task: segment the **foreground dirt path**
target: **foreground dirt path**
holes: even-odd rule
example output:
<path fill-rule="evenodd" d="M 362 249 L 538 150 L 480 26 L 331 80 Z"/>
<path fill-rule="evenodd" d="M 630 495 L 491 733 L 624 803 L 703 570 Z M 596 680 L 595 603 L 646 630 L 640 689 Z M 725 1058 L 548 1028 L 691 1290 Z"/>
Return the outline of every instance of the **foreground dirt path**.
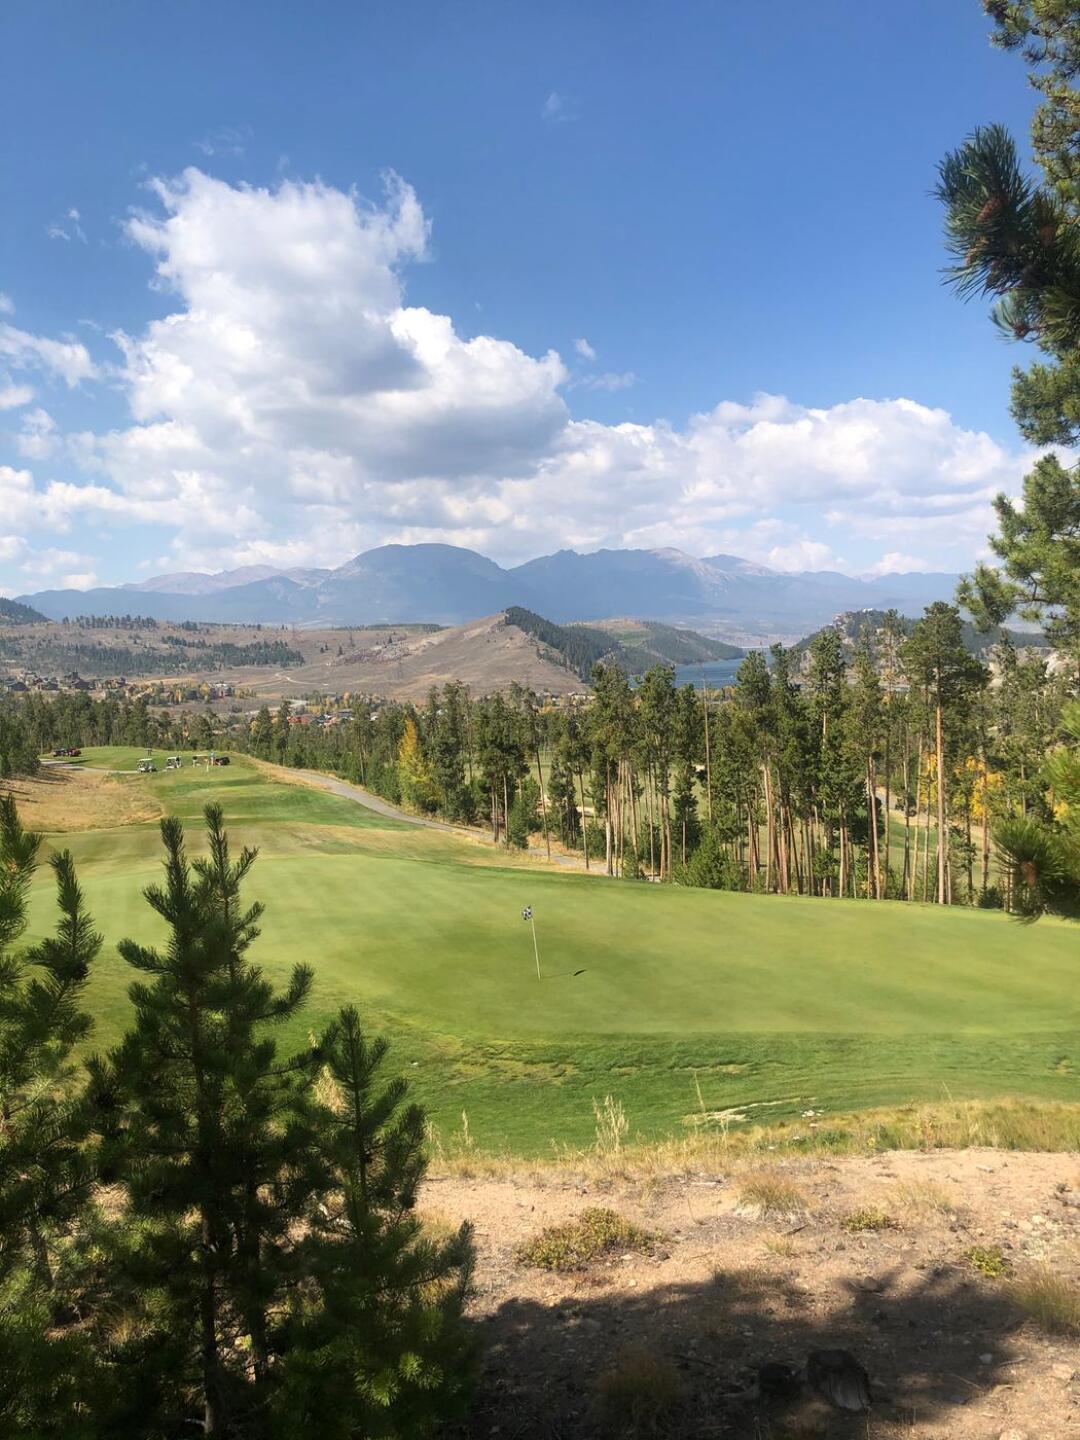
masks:
<path fill-rule="evenodd" d="M 433 1178 L 425 1191 L 425 1208 L 438 1222 L 474 1222 L 479 1260 L 471 1314 L 483 1342 L 482 1380 L 472 1419 L 455 1436 L 558 1440 L 597 1436 L 727 1437 L 740 1440 L 1062 1440 L 1080 1436 L 1080 1348 L 1075 1339 L 1045 1335 L 1013 1300 L 1010 1277 L 1047 1270 L 1080 1284 L 1080 1157 L 973 1150 L 787 1161 L 766 1173 L 797 1191 L 806 1208 L 766 1219 L 739 1198 L 749 1172 L 698 1174 L 646 1184 L 559 1176 L 505 1180 Z M 588 1206 L 608 1206 L 660 1236 L 651 1254 L 616 1254 L 568 1276 L 525 1267 L 516 1258 L 517 1247 L 547 1225 L 575 1218 Z M 771 1404 L 746 1394 L 762 1362 L 803 1363 L 808 1350 L 839 1346 L 852 1350 L 872 1376 L 874 1404 L 869 1415 L 848 1415 L 805 1393 Z M 1000 1257 L 1010 1273 L 995 1279 L 979 1273 L 969 1255 L 973 1246 Z M 888 1218 L 890 1228 L 853 1232 L 849 1217 L 860 1208 Z"/>

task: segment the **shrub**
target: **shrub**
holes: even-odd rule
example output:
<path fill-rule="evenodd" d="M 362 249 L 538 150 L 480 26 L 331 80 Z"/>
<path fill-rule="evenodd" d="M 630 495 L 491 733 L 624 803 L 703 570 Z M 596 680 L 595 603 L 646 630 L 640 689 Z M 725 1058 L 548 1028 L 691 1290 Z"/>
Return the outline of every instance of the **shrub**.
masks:
<path fill-rule="evenodd" d="M 840 1227 L 850 1233 L 861 1233 L 900 1229 L 898 1221 L 881 1207 L 870 1205 L 854 1209 L 840 1218 Z"/>
<path fill-rule="evenodd" d="M 629 1251 L 648 1252 L 657 1238 L 610 1208 L 589 1207 L 575 1220 L 546 1228 L 516 1251 L 516 1257 L 520 1263 L 544 1269 L 565 1272 L 581 1269 L 589 1263 L 609 1255 Z"/>
<path fill-rule="evenodd" d="M 1009 1265 L 1000 1247 L 994 1246 L 973 1246 L 964 1252 L 964 1258 L 975 1271 L 987 1278 L 996 1279 L 1008 1274 Z"/>

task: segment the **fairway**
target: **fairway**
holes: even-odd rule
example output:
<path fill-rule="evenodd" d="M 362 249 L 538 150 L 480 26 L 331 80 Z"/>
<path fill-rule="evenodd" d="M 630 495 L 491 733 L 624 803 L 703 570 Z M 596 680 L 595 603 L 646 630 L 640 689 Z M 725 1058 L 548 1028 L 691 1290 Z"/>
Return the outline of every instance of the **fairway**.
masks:
<path fill-rule="evenodd" d="M 416 829 L 235 756 L 228 769 L 194 769 L 124 779 L 188 822 L 192 850 L 198 851 L 200 809 L 211 798 L 223 803 L 234 843 L 261 849 L 247 894 L 267 906 L 256 957 L 277 976 L 300 959 L 316 970 L 315 998 L 292 1038 L 300 1039 L 344 1001 L 354 1001 L 395 1043 L 395 1055 L 444 1134 L 461 1127 L 462 1111 L 479 1146 L 536 1151 L 592 1139 L 592 1100 L 610 1094 L 623 1101 L 632 1134 L 655 1136 L 682 1130 L 705 1114 L 735 1109 L 762 1119 L 950 1096 L 1079 1097 L 1080 1053 L 1077 972 L 1080 930 L 1056 920 L 1025 928 L 997 913 L 692 890 L 556 872 L 500 855 L 476 840 Z M 155 823 L 67 834 L 97 923 L 108 939 L 92 989 L 99 1045 L 116 1040 L 125 1021 L 129 973 L 114 951 L 121 936 L 152 939 L 158 932 L 140 891 L 157 874 L 160 848 Z M 145 751 L 86 750 L 85 766 L 128 771 Z M 43 873 L 34 889 L 33 924 L 39 934 L 51 919 L 48 879 Z M 524 906 L 533 905 L 544 972 L 538 982 Z"/>

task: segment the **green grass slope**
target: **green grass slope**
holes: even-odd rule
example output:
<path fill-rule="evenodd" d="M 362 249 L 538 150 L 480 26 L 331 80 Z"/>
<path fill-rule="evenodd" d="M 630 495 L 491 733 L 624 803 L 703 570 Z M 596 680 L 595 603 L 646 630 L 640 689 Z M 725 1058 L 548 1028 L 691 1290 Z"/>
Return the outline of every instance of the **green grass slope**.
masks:
<path fill-rule="evenodd" d="M 444 1133 L 460 1125 L 463 1110 L 478 1145 L 535 1152 L 592 1138 L 592 1100 L 611 1094 L 623 1102 L 633 1134 L 658 1136 L 730 1110 L 756 1120 L 946 1096 L 1080 1098 L 1080 1005 L 1076 980 L 1080 931 L 1059 921 L 1024 928 L 995 913 L 693 891 L 559 873 L 507 862 L 472 842 L 383 819 L 348 800 L 282 781 L 238 757 L 226 770 L 192 770 L 124 780 L 147 788 L 165 811 L 188 819 L 195 851 L 201 807 L 212 797 L 224 805 L 234 842 L 261 848 L 248 893 L 268 906 L 257 958 L 276 976 L 302 958 L 316 969 L 315 1002 L 295 1032 L 298 1040 L 344 1001 L 356 1001 L 395 1042 L 398 1061 Z M 108 942 L 92 992 L 100 1044 L 117 1038 L 125 1022 L 129 975 L 114 950 L 123 935 L 149 940 L 159 932 L 140 892 L 160 867 L 156 826 L 145 824 L 68 836 L 94 915 Z M 84 764 L 126 770 L 143 751 L 86 751 Z M 43 874 L 32 897 L 35 933 L 50 923 L 50 894 Z M 537 982 L 529 931 L 519 912 L 534 906 L 545 977 Z"/>

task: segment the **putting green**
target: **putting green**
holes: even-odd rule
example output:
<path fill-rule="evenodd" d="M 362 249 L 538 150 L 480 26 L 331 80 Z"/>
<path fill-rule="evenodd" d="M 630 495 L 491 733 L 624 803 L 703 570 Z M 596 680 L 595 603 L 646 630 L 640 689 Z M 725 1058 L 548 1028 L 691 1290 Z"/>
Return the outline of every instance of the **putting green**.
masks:
<path fill-rule="evenodd" d="M 234 843 L 261 848 L 248 893 L 268 907 L 256 955 L 277 976 L 300 959 L 316 968 L 315 1001 L 297 1029 L 298 1039 L 344 1001 L 355 1001 L 395 1040 L 397 1056 L 443 1131 L 459 1124 L 463 1110 L 478 1144 L 530 1150 L 592 1138 L 592 1100 L 610 1094 L 622 1100 L 633 1132 L 653 1135 L 679 1129 L 698 1111 L 764 1105 L 776 1116 L 951 1096 L 1080 1098 L 1079 928 L 1055 921 L 1023 928 L 999 914 L 932 907 L 738 895 L 614 881 L 508 863 L 478 843 L 384 819 L 349 800 L 284 781 L 236 756 L 229 768 L 133 776 L 122 783 L 145 786 L 165 811 L 188 819 L 193 852 L 199 848 L 198 815 L 209 798 L 223 803 Z M 124 1023 L 129 975 L 114 949 L 124 934 L 152 940 L 158 932 L 140 889 L 157 874 L 160 848 L 154 825 L 65 835 L 107 946 L 92 988 L 100 1044 L 116 1039 Z M 143 751 L 86 751 L 85 765 L 128 769 Z M 50 899 L 44 874 L 34 888 L 33 923 L 38 934 L 49 924 Z M 534 906 L 544 974 L 537 981 L 529 928 L 520 917 L 526 903 Z"/>

